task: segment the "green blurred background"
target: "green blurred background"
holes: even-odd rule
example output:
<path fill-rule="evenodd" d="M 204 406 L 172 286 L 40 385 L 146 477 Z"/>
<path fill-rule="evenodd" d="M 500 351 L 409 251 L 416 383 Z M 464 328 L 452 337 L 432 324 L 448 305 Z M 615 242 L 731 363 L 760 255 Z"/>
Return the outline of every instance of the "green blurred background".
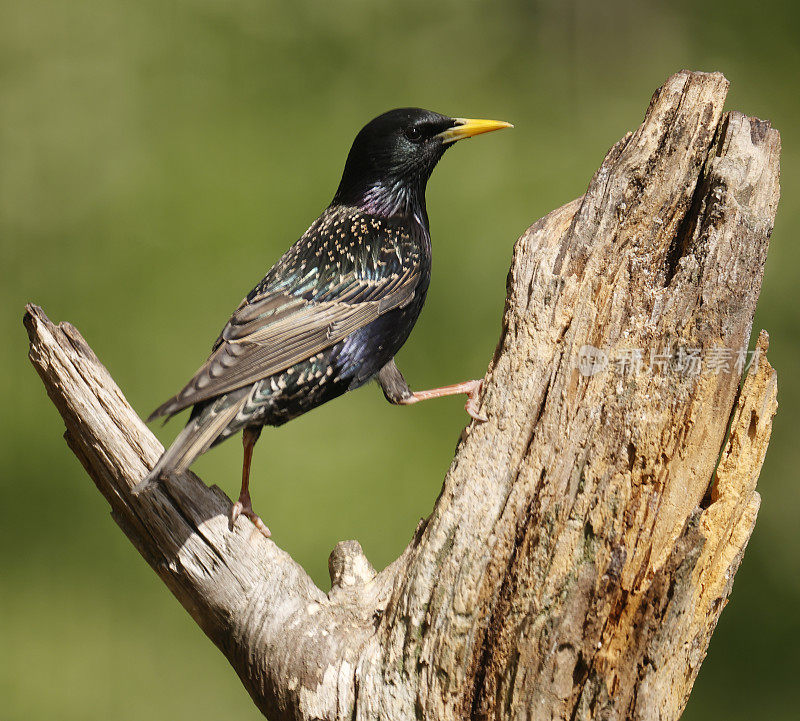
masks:
<path fill-rule="evenodd" d="M 533 220 L 582 193 L 608 147 L 640 122 L 652 91 L 680 68 L 723 71 L 732 83 L 727 107 L 772 120 L 783 136 L 783 193 L 756 324 L 772 333 L 770 357 L 780 374 L 780 409 L 761 482 L 763 504 L 757 528 L 687 710 L 687 719 L 794 719 L 800 588 L 796 425 L 800 422 L 800 306 L 792 296 L 797 284 L 800 10 L 795 2 L 531 2 L 288 2 L 189 0 L 0 0 L 0 398 L 0 549 L 0 718 L 10 721 L 48 719 L 259 719 L 233 672 L 120 533 L 101 498 L 61 438 L 62 424 L 26 359 L 27 340 L 20 321 L 25 301 L 39 302 L 54 320 L 68 319 L 79 327 L 142 415 L 174 392 L 198 365 L 231 309 L 330 200 L 354 132 L 373 116 L 394 106 L 419 105 L 450 114 L 508 119 L 517 129 L 457 147 L 436 170 L 427 195 L 434 240 L 434 276 L 426 310 L 399 360 L 407 377 L 417 389 L 482 375 L 496 343 L 512 243 Z M 370 386 L 262 437 L 254 458 L 255 502 L 279 541 L 324 586 L 327 554 L 338 539 L 358 538 L 378 568 L 395 557 L 432 506 L 465 419 L 461 401 L 452 398 L 402 410 L 387 404 L 376 387 Z M 235 440 L 202 458 L 194 469 L 236 494 L 241 448 Z M 155 431 L 168 442 L 181 423 Z"/>

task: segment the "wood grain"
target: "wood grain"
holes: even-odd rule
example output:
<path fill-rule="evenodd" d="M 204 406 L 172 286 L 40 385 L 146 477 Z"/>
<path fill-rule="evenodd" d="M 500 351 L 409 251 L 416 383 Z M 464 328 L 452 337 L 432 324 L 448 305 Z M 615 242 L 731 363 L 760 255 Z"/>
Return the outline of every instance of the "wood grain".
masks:
<path fill-rule="evenodd" d="M 339 543 L 330 556 L 332 590 L 321 591 L 293 559 L 241 517 L 232 532 L 226 523 L 231 501 L 189 472 L 137 498 L 130 490 L 151 469 L 162 449 L 78 332 L 67 322 L 56 326 L 34 305 L 24 318 L 31 340 L 30 358 L 66 424 L 66 439 L 111 507 L 114 519 L 211 640 L 226 655 L 259 709 L 271 719 L 676 719 L 681 715 L 755 523 L 759 502 L 756 485 L 776 408 L 776 377 L 766 358 L 767 336 L 761 332 L 756 359 L 743 379 L 741 349 L 747 349 L 779 194 L 780 135 L 766 122 L 723 110 L 728 84 L 722 75 L 682 71 L 655 92 L 641 126 L 611 148 L 584 195 L 536 222 L 516 243 L 500 340 L 486 376 L 481 407 L 488 420 L 467 426 L 434 509 L 399 559 L 377 574 L 355 541 Z"/>

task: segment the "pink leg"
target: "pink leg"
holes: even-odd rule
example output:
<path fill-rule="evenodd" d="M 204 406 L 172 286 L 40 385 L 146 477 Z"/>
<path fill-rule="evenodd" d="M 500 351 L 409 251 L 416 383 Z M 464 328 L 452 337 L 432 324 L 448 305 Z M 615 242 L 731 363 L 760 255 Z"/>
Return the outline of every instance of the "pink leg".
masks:
<path fill-rule="evenodd" d="M 483 380 L 472 380 L 448 386 L 427 390 L 415 392 L 410 396 L 398 402 L 403 405 L 410 405 L 425 400 L 442 397 L 461 394 L 466 394 L 468 399 L 465 405 L 465 410 L 473 419 L 481 421 L 486 421 L 487 419 L 485 415 L 479 413 L 478 408 L 478 398 L 483 384 Z"/>
<path fill-rule="evenodd" d="M 249 490 L 249 478 L 253 449 L 261 431 L 253 431 L 246 428 L 243 432 L 242 438 L 244 451 L 242 477 L 242 487 L 238 501 L 232 506 L 230 517 L 230 528 L 232 529 L 238 517 L 242 514 L 249 518 L 259 531 L 267 538 L 271 537 L 271 532 L 258 515 L 253 511 Z"/>

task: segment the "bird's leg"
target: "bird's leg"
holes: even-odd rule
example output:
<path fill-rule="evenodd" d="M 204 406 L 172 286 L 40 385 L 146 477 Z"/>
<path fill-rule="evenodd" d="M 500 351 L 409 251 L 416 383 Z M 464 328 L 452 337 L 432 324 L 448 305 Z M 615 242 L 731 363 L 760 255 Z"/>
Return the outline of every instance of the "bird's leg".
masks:
<path fill-rule="evenodd" d="M 245 428 L 242 435 L 243 451 L 242 485 L 239 499 L 233 505 L 230 516 L 230 528 L 232 529 L 239 515 L 243 514 L 250 519 L 259 531 L 267 538 L 271 537 L 271 532 L 258 515 L 253 511 L 249 490 L 249 479 L 253 448 L 261 433 L 261 428 Z"/>
<path fill-rule="evenodd" d="M 478 407 L 478 397 L 482 388 L 483 380 L 473 380 L 460 383 L 428 390 L 413 392 L 409 397 L 402 399 L 399 403 L 402 405 L 410 405 L 424 400 L 452 395 L 467 394 L 467 401 L 465 405 L 465 409 L 472 418 L 479 421 L 484 421 L 488 420 L 486 416 L 480 413 Z"/>
<path fill-rule="evenodd" d="M 378 374 L 377 379 L 388 401 L 400 405 L 410 405 L 424 400 L 453 395 L 466 394 L 468 399 L 465 405 L 465 410 L 474 420 L 487 421 L 487 417 L 478 411 L 478 398 L 483 384 L 483 380 L 474 380 L 428 390 L 412 392 L 392 359 Z"/>

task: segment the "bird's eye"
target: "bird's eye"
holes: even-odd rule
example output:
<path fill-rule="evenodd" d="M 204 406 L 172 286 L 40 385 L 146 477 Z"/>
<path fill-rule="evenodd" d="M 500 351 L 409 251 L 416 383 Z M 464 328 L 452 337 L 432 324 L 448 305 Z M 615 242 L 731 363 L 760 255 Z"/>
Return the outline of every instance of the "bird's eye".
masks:
<path fill-rule="evenodd" d="M 413 142 L 419 142 L 422 138 L 423 134 L 421 128 L 414 126 L 405 129 L 405 135 L 407 139 Z"/>

